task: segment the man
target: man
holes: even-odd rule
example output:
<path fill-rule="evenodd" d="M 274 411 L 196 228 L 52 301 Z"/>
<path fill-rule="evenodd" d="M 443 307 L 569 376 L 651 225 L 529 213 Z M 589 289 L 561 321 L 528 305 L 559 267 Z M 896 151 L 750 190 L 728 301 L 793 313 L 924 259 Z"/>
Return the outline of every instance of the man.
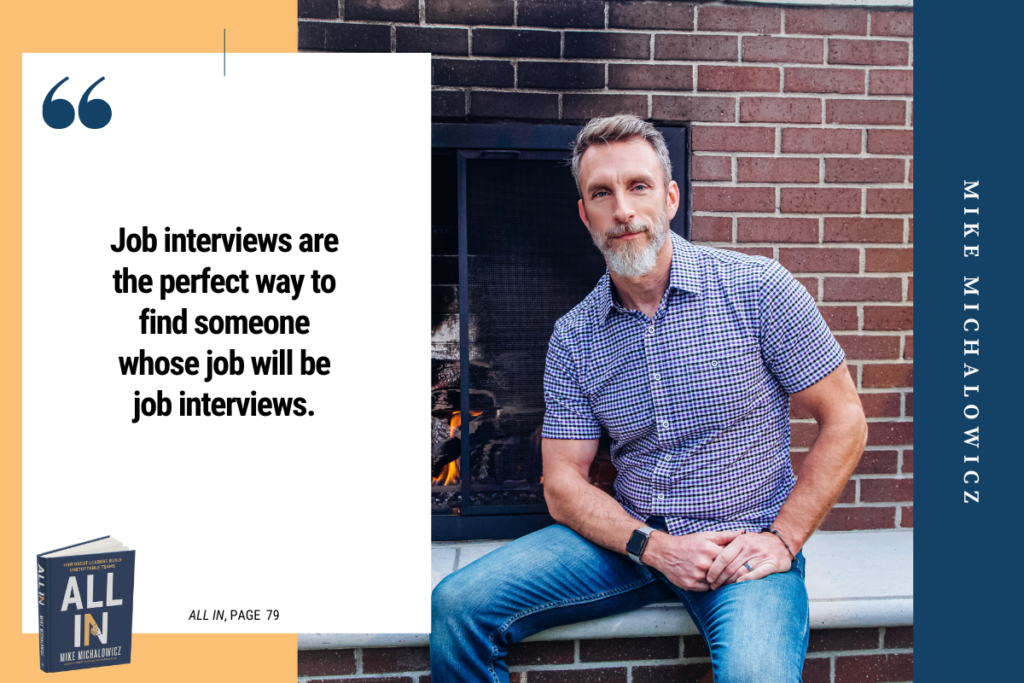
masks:
<path fill-rule="evenodd" d="M 507 681 L 506 646 L 549 627 L 617 613 L 657 601 L 682 600 L 709 646 L 716 683 L 800 681 L 810 625 L 801 548 L 833 504 L 856 465 L 866 441 L 867 425 L 841 350 L 803 287 L 776 261 L 692 245 L 668 231 L 680 198 L 662 136 L 648 123 L 631 115 L 594 119 L 578 134 L 573 155 L 581 218 L 610 268 L 587 298 L 555 324 L 546 364 L 543 442 L 545 497 L 557 524 L 513 542 L 444 579 L 434 591 L 431 642 L 432 682 Z M 789 460 L 789 401 L 813 415 L 820 428 L 796 482 Z M 612 436 L 612 460 L 618 470 L 614 499 L 588 482 L 602 426 Z"/>

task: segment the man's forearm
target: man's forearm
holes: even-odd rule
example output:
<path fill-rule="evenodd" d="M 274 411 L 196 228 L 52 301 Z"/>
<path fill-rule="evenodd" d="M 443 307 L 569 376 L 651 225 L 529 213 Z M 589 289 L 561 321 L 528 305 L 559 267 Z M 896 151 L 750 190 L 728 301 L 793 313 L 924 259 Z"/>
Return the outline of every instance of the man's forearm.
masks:
<path fill-rule="evenodd" d="M 605 548 L 625 554 L 627 543 L 633 531 L 644 524 L 634 519 L 608 494 L 588 482 L 577 471 L 568 471 L 545 473 L 545 495 L 551 516 L 558 522 L 572 529 L 588 540 Z"/>
<path fill-rule="evenodd" d="M 849 411 L 843 421 L 821 425 L 819 434 L 812 446 L 798 475 L 797 483 L 776 519 L 775 524 L 794 553 L 799 551 L 827 514 L 841 493 L 858 462 L 866 441 L 867 428 L 859 406 Z"/>

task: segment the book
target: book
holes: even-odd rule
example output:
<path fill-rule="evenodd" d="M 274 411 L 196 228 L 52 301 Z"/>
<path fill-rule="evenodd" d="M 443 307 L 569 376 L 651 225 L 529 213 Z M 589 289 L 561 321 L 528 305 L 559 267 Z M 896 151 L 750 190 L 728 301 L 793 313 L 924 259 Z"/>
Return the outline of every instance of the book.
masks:
<path fill-rule="evenodd" d="M 40 667 L 45 672 L 62 671 L 130 663 L 135 553 L 116 539 L 107 536 L 37 555 L 37 588 L 38 594 Z"/>

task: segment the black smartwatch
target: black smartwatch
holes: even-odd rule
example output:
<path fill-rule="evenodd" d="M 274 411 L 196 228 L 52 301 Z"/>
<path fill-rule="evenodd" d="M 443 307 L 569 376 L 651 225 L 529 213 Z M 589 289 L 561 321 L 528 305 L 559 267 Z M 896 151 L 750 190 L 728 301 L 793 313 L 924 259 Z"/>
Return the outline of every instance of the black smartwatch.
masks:
<path fill-rule="evenodd" d="M 657 529 L 648 526 L 644 526 L 634 531 L 629 540 L 626 547 L 627 553 L 631 559 L 639 564 L 644 564 L 641 559 L 644 551 L 648 543 L 650 534 Z"/>

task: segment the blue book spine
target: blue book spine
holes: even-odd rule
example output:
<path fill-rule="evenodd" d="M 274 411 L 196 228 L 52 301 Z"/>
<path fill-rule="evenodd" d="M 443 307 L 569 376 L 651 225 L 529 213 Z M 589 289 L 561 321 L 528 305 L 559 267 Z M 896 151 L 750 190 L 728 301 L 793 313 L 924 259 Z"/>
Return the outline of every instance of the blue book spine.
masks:
<path fill-rule="evenodd" d="M 50 672 L 48 657 L 50 648 L 49 639 L 49 624 L 48 611 L 50 602 L 48 589 L 50 581 L 49 560 L 44 558 L 40 554 L 37 558 L 37 586 L 38 620 L 40 663 L 41 671 Z"/>

